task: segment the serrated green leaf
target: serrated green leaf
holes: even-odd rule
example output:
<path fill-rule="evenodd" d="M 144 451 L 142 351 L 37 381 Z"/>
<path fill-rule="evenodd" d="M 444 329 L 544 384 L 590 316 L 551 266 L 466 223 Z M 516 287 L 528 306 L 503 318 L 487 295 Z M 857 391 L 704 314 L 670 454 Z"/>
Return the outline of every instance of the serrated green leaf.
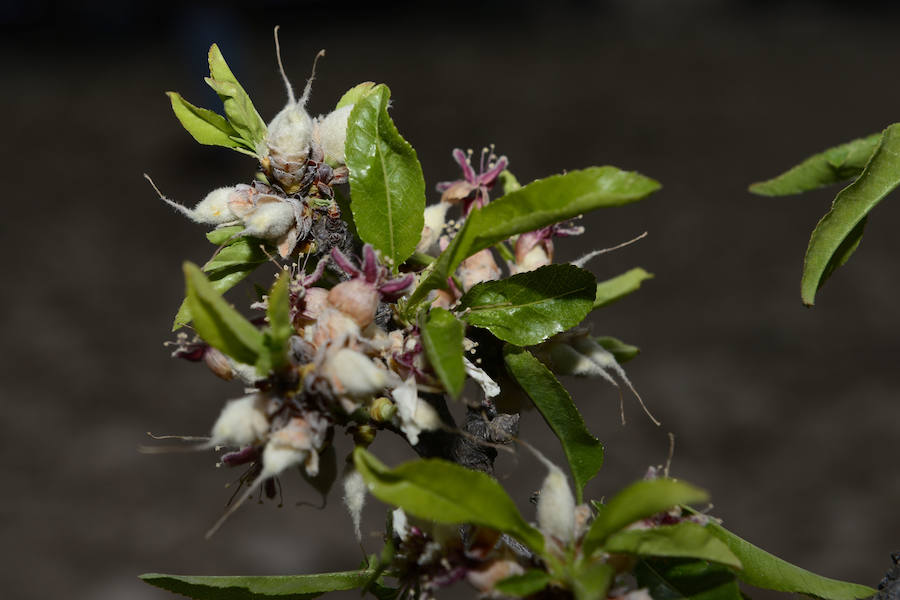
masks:
<path fill-rule="evenodd" d="M 362 447 L 356 447 L 353 454 L 355 466 L 366 482 L 371 493 L 384 502 L 402 508 L 411 515 L 440 523 L 451 524 L 468 523 L 492 528 L 511 535 L 539 554 L 544 551 L 544 536 L 522 518 L 513 501 L 496 481 L 485 473 L 471 470 L 450 462 L 438 459 L 428 459 L 406 462 L 391 470 Z"/>
<path fill-rule="evenodd" d="M 687 559 L 656 558 L 639 560 L 634 570 L 638 586 L 646 588 L 654 600 L 743 600 L 735 575 L 728 567 L 718 564 Z"/>
<path fill-rule="evenodd" d="M 253 600 L 267 598 L 279 598 L 283 600 L 304 600 L 314 598 L 327 592 L 354 589 L 362 586 L 371 574 L 369 570 L 353 571 L 307 575 L 275 576 L 187 576 L 150 573 L 140 575 L 141 579 L 147 583 L 171 592 L 199 600 Z"/>
<path fill-rule="evenodd" d="M 596 343 L 611 353 L 612 353 L 617 362 L 621 364 L 634 358 L 641 352 L 638 347 L 625 343 L 613 337 L 605 336 L 595 338 Z"/>
<path fill-rule="evenodd" d="M 279 370 L 288 364 L 287 351 L 288 340 L 295 333 L 290 316 L 289 289 L 291 277 L 289 271 L 282 271 L 277 280 L 268 294 L 267 309 L 268 326 L 263 333 L 263 342 L 266 352 L 260 355 L 260 359 L 257 365 L 257 371 L 264 374 L 271 370 Z"/>
<path fill-rule="evenodd" d="M 612 582 L 615 571 L 611 565 L 604 563 L 585 563 L 575 573 L 571 583 L 573 592 L 576 600 L 600 600 L 605 599 Z"/>
<path fill-rule="evenodd" d="M 604 454 L 603 444 L 589 432 L 579 412 L 567 391 L 559 382 L 548 368 L 525 349 L 508 345 L 504 346 L 504 359 L 507 369 L 533 402 L 562 445 L 567 458 L 576 488 L 577 501 L 581 503 L 584 486 L 594 477 L 603 464 Z"/>
<path fill-rule="evenodd" d="M 386 85 L 380 84 L 358 99 L 349 117 L 345 147 L 351 193 L 351 209 L 358 233 L 362 240 L 371 244 L 397 267 L 413 252 L 420 239 L 424 224 L 425 186 L 422 170 L 415 151 L 409 143 L 401 137 L 388 113 L 389 90 Z"/>
<path fill-rule="evenodd" d="M 820 576 L 780 559 L 744 540 L 717 524 L 712 523 L 707 526 L 712 534 L 720 540 L 736 555 L 743 565 L 743 570 L 737 575 L 741 580 L 750 585 L 766 589 L 784 592 L 799 593 L 827 600 L 856 600 L 874 595 L 877 591 L 867 586 L 840 581 Z"/>
<path fill-rule="evenodd" d="M 213 44 L 209 50 L 208 59 L 210 71 L 210 77 L 204 80 L 216 91 L 223 103 L 226 116 L 232 126 L 249 147 L 255 151 L 265 141 L 267 130 L 266 125 L 254 107 L 247 93 L 237 80 L 225 61 L 217 45 Z"/>
<path fill-rule="evenodd" d="M 225 301 L 198 267 L 192 263 L 184 262 L 184 269 L 186 284 L 186 302 L 194 323 L 194 327 L 202 339 L 212 346 L 238 361 L 249 364 L 256 364 L 263 349 L 263 337 L 261 332 Z"/>
<path fill-rule="evenodd" d="M 651 480 L 642 480 L 629 485 L 614 496 L 604 505 L 604 509 L 597 515 L 584 539 L 584 553 L 588 556 L 601 547 L 610 535 L 637 521 L 657 514 L 678 505 L 708 501 L 708 493 L 689 484 L 677 480 L 660 478 Z"/>
<path fill-rule="evenodd" d="M 611 166 L 604 166 L 575 171 L 535 181 L 479 209 L 473 210 L 447 248 L 438 258 L 410 297 L 409 306 L 413 309 L 426 298 L 432 290 L 447 287 L 447 280 L 465 258 L 518 234 L 536 230 L 602 207 L 618 206 L 639 200 L 660 188 L 658 182 L 634 172 L 625 172 Z"/>
<path fill-rule="evenodd" d="M 335 106 L 335 110 L 342 108 L 342 107 L 356 104 L 360 99 L 372 91 L 376 84 L 373 82 L 364 82 L 355 86 L 343 94 L 343 95 Z"/>
<path fill-rule="evenodd" d="M 862 233 L 862 222 L 868 214 L 883 198 L 900 184 L 900 123 L 889 126 L 883 133 L 880 142 L 858 179 L 838 193 L 829 212 L 820 220 L 813 232 L 806 253 L 801 281 L 801 298 L 808 307 L 814 304 L 815 294 L 825 281 L 826 276 L 847 259 L 859 243 Z"/>
<path fill-rule="evenodd" d="M 188 102 L 179 94 L 175 92 L 167 92 L 174 112 L 178 120 L 197 142 L 204 145 L 212 145 L 235 149 L 243 149 L 243 145 L 232 138 L 238 133 L 225 118 L 213 111 L 195 106 Z"/>
<path fill-rule="evenodd" d="M 639 289 L 643 281 L 653 278 L 653 275 L 641 268 L 637 267 L 610 279 L 597 283 L 593 310 L 608 305 Z"/>
<path fill-rule="evenodd" d="M 472 287 L 460 300 L 460 308 L 464 310 L 461 317 L 471 325 L 488 329 L 498 338 L 519 346 L 538 344 L 553 335 L 567 330 L 579 324 L 590 311 L 595 297 L 596 281 L 592 273 L 570 264 L 554 264 L 544 266 L 532 271 L 517 274 L 503 280 L 482 282 Z"/>
<path fill-rule="evenodd" d="M 494 590 L 506 596 L 519 597 L 525 597 L 536 593 L 542 590 L 549 584 L 552 579 L 550 575 L 543 570 L 532 569 L 522 574 L 509 577 L 498 582 L 494 585 Z"/>
<path fill-rule="evenodd" d="M 878 133 L 842 144 L 810 157 L 781 175 L 769 180 L 752 184 L 749 189 L 752 193 L 768 196 L 780 196 L 800 193 L 857 177 L 862 171 L 879 142 L 882 134 Z"/>
<path fill-rule="evenodd" d="M 706 560 L 741 569 L 741 562 L 728 547 L 704 526 L 688 521 L 684 521 L 676 524 L 645 529 L 624 530 L 611 534 L 604 543 L 603 548 L 604 552 L 633 554 L 643 556 L 681 557 Z"/>
<path fill-rule="evenodd" d="M 464 325 L 449 311 L 439 308 L 434 308 L 426 315 L 422 315 L 419 320 L 422 342 L 427 358 L 447 391 L 455 400 L 462 392 L 466 378 L 463 356 Z"/>

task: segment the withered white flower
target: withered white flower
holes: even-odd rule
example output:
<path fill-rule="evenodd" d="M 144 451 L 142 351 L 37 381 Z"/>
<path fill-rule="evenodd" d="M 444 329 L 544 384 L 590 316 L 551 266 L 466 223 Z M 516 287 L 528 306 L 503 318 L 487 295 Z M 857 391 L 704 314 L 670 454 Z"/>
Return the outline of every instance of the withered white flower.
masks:
<path fill-rule="evenodd" d="M 478 383 L 484 393 L 486 398 L 491 398 L 499 395 L 501 390 L 499 385 L 483 370 L 472 363 L 472 362 L 465 358 L 463 360 L 466 374 Z"/>
<path fill-rule="evenodd" d="M 361 352 L 347 348 L 341 348 L 327 356 L 320 370 L 323 375 L 328 378 L 336 394 L 359 398 L 370 397 L 390 386 L 397 383 L 399 378 L 394 373 L 383 367 L 376 365 L 374 361 Z"/>
<path fill-rule="evenodd" d="M 216 446 L 221 445 L 242 447 L 256 443 L 264 439 L 269 429 L 269 421 L 265 411 L 266 405 L 266 397 L 261 394 L 251 394 L 235 400 L 231 400 L 226 404 L 212 428 L 212 434 L 209 446 Z"/>
<path fill-rule="evenodd" d="M 409 376 L 402 385 L 396 387 L 391 393 L 397 407 L 397 413 L 394 420 L 399 422 L 399 426 L 413 447 L 419 443 L 419 436 L 422 431 L 428 431 L 440 428 L 442 422 L 439 414 L 430 404 L 418 398 L 416 381 L 414 376 Z"/>

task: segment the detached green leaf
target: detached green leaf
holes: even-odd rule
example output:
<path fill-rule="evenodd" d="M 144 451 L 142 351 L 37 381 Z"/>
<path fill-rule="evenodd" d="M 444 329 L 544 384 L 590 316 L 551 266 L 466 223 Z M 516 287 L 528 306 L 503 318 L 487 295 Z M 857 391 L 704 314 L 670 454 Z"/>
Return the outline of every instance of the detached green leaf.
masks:
<path fill-rule="evenodd" d="M 692 560 L 655 558 L 639 560 L 634 571 L 638 586 L 646 588 L 654 600 L 745 600 L 740 591 L 735 575 L 729 568 L 719 564 Z"/>
<path fill-rule="evenodd" d="M 883 133 L 880 143 L 875 149 L 868 163 L 859 178 L 837 195 L 830 210 L 818 223 L 812 234 L 806 253 L 801 282 L 801 296 L 805 305 L 813 306 L 816 293 L 830 273 L 847 259 L 859 243 L 862 233 L 863 221 L 868 214 L 883 198 L 900 184 L 900 123 L 889 126 Z"/>
<path fill-rule="evenodd" d="M 304 600 L 314 598 L 327 592 L 353 589 L 363 586 L 371 574 L 370 570 L 353 571 L 307 575 L 277 576 L 186 576 L 151 573 L 144 574 L 139 577 L 147 583 L 171 592 L 199 600 L 251 600 L 276 597 L 282 600 Z"/>
<path fill-rule="evenodd" d="M 489 527 L 513 536 L 537 553 L 542 553 L 544 545 L 543 535 L 524 520 L 513 502 L 496 480 L 484 473 L 467 469 L 459 465 L 438 459 L 428 459 L 412 461 L 390 469 L 362 447 L 356 447 L 353 454 L 355 466 L 368 485 L 371 493 L 384 502 L 402 508 L 411 515 L 445 524 L 469 523 Z"/>
<path fill-rule="evenodd" d="M 639 289 L 642 282 L 654 276 L 641 268 L 634 268 L 626 272 L 613 278 L 597 283 L 594 303 L 592 308 L 595 309 L 610 304 Z"/>
<path fill-rule="evenodd" d="M 877 591 L 867 586 L 845 582 L 823 577 L 784 561 L 738 537 L 715 523 L 711 523 L 707 526 L 712 534 L 722 541 L 741 561 L 744 569 L 737 575 L 741 580 L 752 586 L 783 592 L 799 593 L 827 600 L 854 600 L 873 596 Z"/>
<path fill-rule="evenodd" d="M 623 342 L 613 337 L 603 336 L 594 339 L 596 343 L 611 353 L 612 353 L 617 362 L 621 364 L 635 358 L 640 352 L 640 348 Z"/>
<path fill-rule="evenodd" d="M 428 359 L 448 393 L 454 398 L 458 398 L 464 387 L 466 374 L 463 359 L 463 353 L 464 325 L 449 311 L 439 308 L 434 308 L 426 315 L 420 316 L 419 323 L 423 345 Z"/>
<path fill-rule="evenodd" d="M 609 536 L 603 546 L 605 552 L 634 554 L 644 556 L 683 557 L 706 560 L 723 564 L 738 569 L 742 566 L 740 561 L 728 547 L 704 526 L 689 521 L 685 521 L 674 525 L 657 527 L 649 529 L 623 530 Z"/>
<path fill-rule="evenodd" d="M 419 241 L 424 224 L 425 186 L 422 170 L 415 151 L 409 143 L 401 137 L 388 113 L 389 89 L 381 83 L 364 95 L 358 97 L 348 120 L 346 144 L 346 162 L 350 171 L 351 209 L 358 233 L 363 241 L 370 243 L 397 267 L 411 255 Z"/>
<path fill-rule="evenodd" d="M 266 352 L 260 356 L 260 360 L 257 365 L 257 369 L 262 375 L 272 369 L 279 370 L 288 363 L 287 354 L 287 345 L 289 338 L 296 333 L 290 320 L 289 287 L 291 278 L 289 271 L 282 271 L 268 295 L 267 307 L 268 327 L 263 333 L 263 342 Z"/>
<path fill-rule="evenodd" d="M 510 577 L 500 581 L 494 586 L 495 590 L 506 596 L 521 597 L 529 596 L 543 590 L 550 582 L 552 578 L 547 572 L 535 569 L 531 569 L 523 574 Z"/>
<path fill-rule="evenodd" d="M 237 132 L 225 118 L 213 111 L 195 106 L 188 102 L 176 92 L 166 92 L 171 102 L 174 113 L 182 125 L 199 144 L 220 146 L 237 150 L 246 153 L 247 149 L 245 145 L 233 139 Z"/>
<path fill-rule="evenodd" d="M 488 329 L 498 338 L 520 346 L 538 344 L 553 335 L 567 330 L 579 324 L 590 311 L 594 300 L 596 280 L 591 273 L 570 264 L 555 264 L 541 267 L 533 271 L 517 274 L 504 280 L 488 281 L 475 285 L 460 299 L 460 308 L 465 310 L 461 317 L 469 324 Z"/>
<path fill-rule="evenodd" d="M 410 298 L 409 306 L 414 307 L 425 299 L 431 290 L 447 287 L 447 278 L 453 274 L 461 261 L 477 252 L 518 234 L 536 230 L 602 207 L 618 206 L 640 200 L 661 187 L 657 182 L 634 172 L 626 172 L 610 166 L 604 166 L 575 171 L 538 180 L 506 195 L 482 208 L 472 211 L 448 247 L 436 260 L 429 273 L 421 282 Z"/>
<path fill-rule="evenodd" d="M 247 93 L 237 80 L 225 61 L 217 45 L 213 44 L 209 50 L 208 59 L 210 71 L 210 77 L 204 80 L 216 91 L 223 103 L 227 119 L 238 134 L 254 152 L 261 143 L 265 141 L 267 130 L 266 125 L 254 107 Z"/>
<path fill-rule="evenodd" d="M 576 489 L 577 501 L 581 503 L 584 486 L 594 477 L 603 464 L 604 452 L 602 443 L 589 432 L 580 413 L 566 390 L 543 364 L 525 349 L 507 345 L 504 349 L 504 360 L 511 375 L 523 389 L 538 409 L 563 446 L 572 474 Z"/>
<path fill-rule="evenodd" d="M 263 337 L 261 332 L 225 301 L 198 267 L 186 261 L 184 268 L 186 283 L 186 302 L 194 321 L 194 326 L 201 338 L 214 347 L 238 361 L 249 364 L 256 364 L 263 349 Z"/>
<path fill-rule="evenodd" d="M 342 107 L 356 104 L 360 99 L 372 91 L 375 86 L 375 82 L 364 82 L 355 86 L 349 90 L 343 95 L 335 106 L 335 110 L 342 108 Z"/>
<path fill-rule="evenodd" d="M 861 173 L 881 138 L 882 133 L 877 133 L 832 148 L 808 158 L 801 163 L 775 178 L 751 185 L 749 189 L 752 193 L 767 196 L 780 196 L 796 194 L 839 182 L 855 178 Z"/>
<path fill-rule="evenodd" d="M 678 505 L 708 501 L 708 495 L 705 491 L 678 480 L 661 478 L 635 482 L 613 496 L 596 517 L 585 537 L 584 544 L 584 553 L 588 556 L 603 545 L 610 535 L 639 520 L 649 517 Z"/>

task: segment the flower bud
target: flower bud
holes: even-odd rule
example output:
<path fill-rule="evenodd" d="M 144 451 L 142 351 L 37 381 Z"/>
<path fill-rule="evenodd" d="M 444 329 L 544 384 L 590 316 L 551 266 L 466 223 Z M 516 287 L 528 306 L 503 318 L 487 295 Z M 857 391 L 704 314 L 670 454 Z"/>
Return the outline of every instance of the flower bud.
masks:
<path fill-rule="evenodd" d="M 286 106 L 276 115 L 268 125 L 265 143 L 270 153 L 280 158 L 294 162 L 302 162 L 306 159 L 312 138 L 314 122 L 302 104 L 297 102 L 289 102 Z"/>
<path fill-rule="evenodd" d="M 265 398 L 258 394 L 253 394 L 229 401 L 225 406 L 213 427 L 210 443 L 214 445 L 245 446 L 256 443 L 264 438 L 269 428 L 269 423 L 265 410 Z"/>
<path fill-rule="evenodd" d="M 358 397 L 371 396 L 382 390 L 390 384 L 391 378 L 387 370 L 378 366 L 369 358 L 360 352 L 344 347 L 328 357 L 322 367 L 321 372 L 330 380 L 332 387 L 337 394 Z"/>
<path fill-rule="evenodd" d="M 235 376 L 235 371 L 230 360 L 222 352 L 212 346 L 206 348 L 203 354 L 203 360 L 207 367 L 217 376 L 225 380 L 231 380 Z"/>
<path fill-rule="evenodd" d="M 379 300 L 377 291 L 374 286 L 359 278 L 355 278 L 341 283 L 332 288 L 328 294 L 328 300 L 329 304 L 354 320 L 360 328 L 364 329 L 374 321 L 375 315 Z"/>
<path fill-rule="evenodd" d="M 288 232 L 296 222 L 296 218 L 293 206 L 289 202 L 277 201 L 261 203 L 243 217 L 243 223 L 246 229 L 241 233 L 245 235 L 271 241 L 276 240 Z"/>
<path fill-rule="evenodd" d="M 484 249 L 462 261 L 459 268 L 459 274 L 464 290 L 467 291 L 476 284 L 486 281 L 498 280 L 502 274 L 494 259 L 493 255 L 489 249 Z"/>
<path fill-rule="evenodd" d="M 573 495 L 565 476 L 559 468 L 549 463 L 549 471 L 543 483 L 539 496 L 537 506 L 537 518 L 540 530 L 545 534 L 565 544 L 569 544 L 573 540 L 575 525 L 575 504 Z"/>
<path fill-rule="evenodd" d="M 315 136 L 323 151 L 326 162 L 341 164 L 345 164 L 345 146 L 349 114 L 350 115 L 354 105 L 347 105 L 333 111 L 324 117 L 319 117 L 316 124 Z"/>
<path fill-rule="evenodd" d="M 445 225 L 446 215 L 450 205 L 443 201 L 436 204 L 426 207 L 424 211 L 424 224 L 422 234 L 419 242 L 416 248 L 417 252 L 427 253 L 434 247 L 438 240 Z"/>
<path fill-rule="evenodd" d="M 236 188 L 232 187 L 223 187 L 212 191 L 191 210 L 167 198 L 160 196 L 163 201 L 196 223 L 211 225 L 220 225 L 237 220 L 229 207 L 230 199 Z"/>
<path fill-rule="evenodd" d="M 370 418 L 377 422 L 387 422 L 391 420 L 397 412 L 397 407 L 392 401 L 385 397 L 380 397 L 375 399 L 369 409 Z"/>

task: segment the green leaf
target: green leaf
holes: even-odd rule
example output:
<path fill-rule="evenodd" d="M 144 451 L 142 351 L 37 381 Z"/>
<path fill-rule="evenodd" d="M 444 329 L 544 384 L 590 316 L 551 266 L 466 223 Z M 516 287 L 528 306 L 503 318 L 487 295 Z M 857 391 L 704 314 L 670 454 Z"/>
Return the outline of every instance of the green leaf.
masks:
<path fill-rule="evenodd" d="M 742 539 L 715 523 L 711 523 L 708 527 L 711 533 L 723 542 L 736 555 L 743 565 L 743 570 L 737 575 L 740 579 L 750 585 L 761 588 L 784 592 L 799 593 L 828 600 L 852 600 L 869 597 L 875 594 L 876 590 L 866 586 L 823 577 L 784 561 Z"/>
<path fill-rule="evenodd" d="M 692 560 L 655 558 L 639 560 L 634 570 L 637 585 L 647 589 L 653 600 L 743 600 L 735 575 L 728 567 L 718 564 Z"/>
<path fill-rule="evenodd" d="M 603 336 L 595 338 L 596 343 L 611 353 L 612 353 L 617 362 L 621 364 L 635 358 L 640 352 L 640 348 L 623 342 L 613 337 Z"/>
<path fill-rule="evenodd" d="M 531 569 L 523 574 L 509 577 L 500 581 L 494 586 L 494 590 L 506 596 L 521 597 L 529 596 L 543 590 L 550 582 L 552 578 L 547 572 L 535 569 Z"/>
<path fill-rule="evenodd" d="M 342 108 L 342 107 L 356 104 L 363 97 L 372 91 L 375 86 L 375 82 L 364 82 L 355 86 L 349 90 L 343 95 L 335 106 L 335 110 Z"/>
<path fill-rule="evenodd" d="M 287 351 L 288 340 L 296 333 L 290 319 L 289 289 L 291 277 L 289 271 L 282 271 L 268 295 L 267 307 L 268 327 L 263 333 L 263 342 L 266 352 L 261 354 L 257 366 L 257 371 L 264 374 L 271 370 L 279 370 L 288 364 Z"/>
<path fill-rule="evenodd" d="M 245 278 L 256 269 L 259 263 L 249 263 L 242 266 L 219 269 L 209 274 L 208 279 L 213 289 L 219 294 L 223 294 Z M 190 323 L 193 318 L 186 298 L 182 303 L 178 311 L 174 320 L 172 332 Z"/>
<path fill-rule="evenodd" d="M 186 576 L 151 573 L 140 575 L 141 579 L 147 583 L 174 593 L 201 600 L 249 600 L 278 597 L 282 600 L 303 600 L 317 597 L 327 592 L 353 589 L 363 586 L 372 572 L 368 570 L 353 571 L 307 575 L 275 576 Z"/>
<path fill-rule="evenodd" d="M 409 143 L 401 137 L 388 113 L 389 89 L 381 83 L 365 95 L 358 98 L 349 117 L 346 142 L 346 162 L 350 171 L 351 209 L 360 238 L 380 250 L 383 256 L 392 261 L 395 268 L 411 255 L 420 239 L 424 224 L 425 186 L 422 170 L 415 151 Z"/>
<path fill-rule="evenodd" d="M 233 139 L 237 132 L 225 118 L 213 111 L 195 106 L 188 102 L 176 92 L 167 92 L 175 115 L 183 126 L 199 144 L 220 146 L 243 151 L 246 147 Z"/>
<path fill-rule="evenodd" d="M 882 134 L 877 133 L 835 147 L 810 157 L 786 172 L 772 179 L 750 185 L 749 190 L 753 193 L 766 196 L 779 196 L 796 194 L 857 177 L 862 171 L 879 142 Z"/>
<path fill-rule="evenodd" d="M 594 520 L 584 540 L 584 553 L 588 556 L 601 547 L 610 535 L 637 521 L 654 515 L 678 505 L 708 501 L 708 495 L 705 491 L 678 480 L 661 478 L 650 480 L 641 480 L 628 486 L 611 498 Z"/>
<path fill-rule="evenodd" d="M 192 263 L 184 262 L 184 269 L 186 284 L 186 301 L 194 322 L 194 327 L 202 339 L 212 346 L 238 361 L 249 364 L 256 364 L 263 349 L 263 336 L 261 332 L 225 301 L 198 267 Z"/>
<path fill-rule="evenodd" d="M 579 412 L 567 391 L 547 368 L 525 349 L 507 345 L 504 349 L 504 358 L 508 371 L 531 399 L 563 446 L 572 474 L 576 489 L 577 501 L 582 502 L 583 487 L 594 477 L 603 464 L 604 454 L 603 445 L 588 430 Z"/>
<path fill-rule="evenodd" d="M 601 600 L 606 598 L 615 572 L 611 565 L 604 563 L 586 563 L 579 568 L 574 575 L 572 582 L 572 590 L 576 600 Z"/>
<path fill-rule="evenodd" d="M 843 264 L 859 243 L 862 232 L 862 221 L 867 215 L 883 198 L 900 184 L 900 122 L 890 126 L 883 132 L 880 143 L 874 151 L 869 162 L 857 180 L 838 193 L 829 212 L 820 220 L 812 234 L 806 253 L 801 281 L 801 298 L 808 307 L 814 304 L 815 295 L 827 276 L 839 265 Z"/>
<path fill-rule="evenodd" d="M 503 194 L 506 195 L 512 192 L 516 191 L 522 187 L 516 177 L 508 170 L 503 170 L 498 176 L 503 186 Z"/>
<path fill-rule="evenodd" d="M 592 274 L 571 264 L 555 264 L 541 267 L 533 271 L 517 274 L 503 280 L 482 282 L 472 287 L 460 300 L 460 308 L 465 310 L 461 317 L 469 324 L 488 329 L 498 338 L 520 346 L 537 344 L 556 334 L 578 325 L 591 310 L 594 297 L 596 281 Z"/>
<path fill-rule="evenodd" d="M 728 547 L 704 526 L 688 521 L 684 521 L 678 524 L 645 529 L 623 530 L 609 536 L 603 546 L 604 552 L 634 554 L 644 556 L 684 557 L 706 560 L 727 565 L 737 569 L 741 569 L 741 562 Z"/>
<path fill-rule="evenodd" d="M 206 237 L 213 245 L 220 246 L 229 242 L 233 243 L 242 238 L 234 237 L 239 233 L 245 229 L 242 225 L 236 225 L 232 226 L 216 228 L 206 234 Z"/>
<path fill-rule="evenodd" d="M 268 257 L 261 247 L 262 242 L 255 238 L 239 238 L 223 248 L 219 252 L 203 265 L 202 270 L 209 273 L 221 270 L 252 265 L 255 267 L 267 261 Z"/>
<path fill-rule="evenodd" d="M 454 399 L 459 397 L 464 387 L 466 374 L 463 359 L 463 351 L 464 325 L 449 311 L 439 308 L 434 308 L 426 315 L 422 315 L 419 320 L 422 341 L 427 358 L 447 391 Z"/>
<path fill-rule="evenodd" d="M 595 309 L 610 304 L 639 289 L 642 282 L 654 276 L 643 269 L 638 267 L 610 279 L 597 283 L 594 303 L 592 308 Z"/>
<path fill-rule="evenodd" d="M 208 59 L 210 71 L 210 77 L 204 80 L 216 91 L 223 103 L 227 118 L 240 137 L 247 142 L 248 146 L 255 151 L 265 141 L 267 130 L 266 125 L 254 107 L 247 93 L 237 80 L 225 61 L 217 45 L 213 44 L 209 50 Z"/>
<path fill-rule="evenodd" d="M 410 298 L 409 306 L 414 307 L 425 299 L 431 290 L 447 287 L 447 278 L 454 273 L 461 261 L 477 252 L 518 234 L 536 230 L 602 207 L 618 206 L 640 200 L 661 187 L 657 182 L 634 172 L 625 172 L 611 166 L 604 166 L 575 171 L 535 181 L 479 209 L 473 210 L 447 248 L 436 260 L 427 276 L 423 278 Z"/>
<path fill-rule="evenodd" d="M 413 516 L 447 524 L 469 523 L 489 527 L 513 536 L 537 553 L 542 553 L 544 545 L 543 535 L 523 519 L 512 500 L 495 480 L 485 473 L 467 469 L 459 465 L 438 459 L 427 459 L 407 462 L 391 470 L 362 447 L 356 447 L 353 457 L 356 468 L 365 480 L 372 494 L 386 503 L 400 507 Z"/>

